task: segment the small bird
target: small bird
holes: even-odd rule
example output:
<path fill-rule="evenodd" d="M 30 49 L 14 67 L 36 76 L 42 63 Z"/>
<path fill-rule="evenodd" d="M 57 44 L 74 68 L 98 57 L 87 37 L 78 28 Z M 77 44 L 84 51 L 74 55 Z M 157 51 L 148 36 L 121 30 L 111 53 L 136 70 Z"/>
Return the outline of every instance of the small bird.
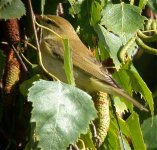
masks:
<path fill-rule="evenodd" d="M 58 34 L 63 38 L 65 38 L 69 40 L 69 44 L 71 49 L 74 75 L 76 86 L 84 90 L 89 92 L 96 91 L 101 91 L 109 94 L 114 95 L 125 98 L 127 100 L 131 102 L 137 107 L 141 110 L 148 111 L 148 109 L 146 108 L 137 101 L 121 88 L 119 86 L 112 78 L 111 74 L 109 74 L 108 70 L 104 67 L 92 56 L 91 52 L 82 42 L 79 38 L 77 34 L 71 24 L 65 19 L 61 17 L 53 15 L 45 15 L 43 16 L 37 16 L 37 20 L 39 20 L 40 24 L 52 30 Z M 67 83 L 66 74 L 65 75 L 64 64 L 64 50 L 62 42 L 62 40 L 57 36 L 51 32 L 43 28 L 42 33 L 43 31 L 43 37 L 40 44 L 42 58 L 42 62 L 47 71 L 49 72 L 58 78 L 62 81 Z"/>

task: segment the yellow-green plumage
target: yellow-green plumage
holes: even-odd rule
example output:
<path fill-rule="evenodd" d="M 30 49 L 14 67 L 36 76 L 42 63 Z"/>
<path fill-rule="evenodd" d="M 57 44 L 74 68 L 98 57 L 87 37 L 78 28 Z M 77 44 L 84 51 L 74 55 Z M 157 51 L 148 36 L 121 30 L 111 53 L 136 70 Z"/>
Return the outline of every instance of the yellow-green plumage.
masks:
<path fill-rule="evenodd" d="M 122 97 L 123 97 L 127 100 L 131 101 L 135 106 L 142 110 L 148 111 L 144 106 L 139 103 L 133 98 L 126 93 L 125 91 L 120 88 L 119 88 L 106 69 L 102 67 L 102 65 L 96 61 L 96 60 L 88 49 L 82 42 L 77 35 L 71 24 L 66 20 L 63 18 L 57 16 L 51 15 L 47 15 L 49 16 L 38 17 L 39 20 L 42 25 L 47 27 L 54 31 L 64 38 L 66 38 L 69 40 L 71 51 L 72 49 L 72 59 L 74 67 L 74 75 L 76 84 L 78 87 L 87 91 L 100 91 L 115 95 Z M 63 67 L 64 65 L 63 63 L 64 51 L 62 43 L 58 36 L 45 29 L 43 29 L 43 38 L 41 42 L 41 47 L 42 61 L 45 68 L 51 73 L 57 77 L 63 82 L 67 82 L 65 72 Z"/>

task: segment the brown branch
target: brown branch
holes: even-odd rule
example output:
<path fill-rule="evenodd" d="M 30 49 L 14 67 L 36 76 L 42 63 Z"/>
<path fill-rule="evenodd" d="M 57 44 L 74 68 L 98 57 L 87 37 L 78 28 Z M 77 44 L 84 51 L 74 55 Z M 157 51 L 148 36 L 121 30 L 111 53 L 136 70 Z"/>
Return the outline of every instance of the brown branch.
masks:
<path fill-rule="evenodd" d="M 38 38 L 37 33 L 36 27 L 35 24 L 35 17 L 32 6 L 31 0 L 28 0 L 29 8 L 30 13 L 31 15 L 32 25 L 35 37 L 35 41 L 37 46 L 37 50 L 40 51 L 40 47 Z"/>

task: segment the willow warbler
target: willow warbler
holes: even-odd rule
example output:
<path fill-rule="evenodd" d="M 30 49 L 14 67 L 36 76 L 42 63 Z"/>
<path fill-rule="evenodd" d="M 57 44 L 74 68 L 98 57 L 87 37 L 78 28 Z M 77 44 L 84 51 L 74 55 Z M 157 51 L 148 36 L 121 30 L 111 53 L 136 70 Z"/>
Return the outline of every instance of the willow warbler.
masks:
<path fill-rule="evenodd" d="M 72 53 L 73 70 L 74 72 L 75 82 L 77 86 L 78 87 L 82 89 L 90 92 L 95 91 L 101 91 L 112 95 L 116 95 L 120 97 L 122 97 L 131 102 L 137 107 L 141 110 L 148 111 L 145 107 L 138 102 L 117 85 L 117 84 L 112 78 L 112 77 L 106 69 L 98 62 L 96 60 L 91 54 L 90 50 L 85 46 L 79 38 L 71 24 L 68 21 L 61 17 L 53 15 L 46 15 L 42 16 L 37 16 L 37 18 L 42 25 L 54 31 L 62 37 L 68 39 Z M 57 36 L 51 32 L 45 29 L 43 29 L 43 36 L 42 40 L 40 44 L 42 58 L 42 62 L 47 71 L 59 78 L 59 79 L 64 82 L 68 82 L 67 81 L 64 68 L 64 50 L 62 42 L 62 40 Z"/>

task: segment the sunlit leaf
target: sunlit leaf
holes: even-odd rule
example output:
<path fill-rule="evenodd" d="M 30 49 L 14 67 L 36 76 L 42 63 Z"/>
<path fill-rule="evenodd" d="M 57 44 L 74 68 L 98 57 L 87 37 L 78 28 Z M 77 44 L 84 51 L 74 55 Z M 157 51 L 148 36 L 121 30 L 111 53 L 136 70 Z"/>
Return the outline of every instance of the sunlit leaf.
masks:
<path fill-rule="evenodd" d="M 147 149 L 155 149 L 153 150 L 157 149 L 157 136 L 156 132 L 157 126 L 157 116 L 156 114 L 153 118 L 153 125 L 152 122 L 152 118 L 147 118 L 149 119 L 145 120 L 141 126 L 142 132 L 143 132 L 144 140 L 146 144 Z"/>
<path fill-rule="evenodd" d="M 147 3 L 149 1 L 147 0 L 140 0 L 139 4 L 139 8 L 143 9 Z"/>
<path fill-rule="evenodd" d="M 7 5 L 11 5 L 9 4 L 14 0 L 0 0 L 0 9 L 7 6 Z"/>
<path fill-rule="evenodd" d="M 140 15 L 140 13 L 141 9 L 133 5 L 122 3 L 118 4 L 108 4 L 104 9 L 102 12 L 102 16 L 103 16 L 101 21 L 101 25 L 105 25 L 106 28 L 110 31 L 114 32 L 114 33 L 119 35 L 122 36 L 129 34 L 131 34 L 135 33 L 138 29 L 142 29 L 143 28 L 144 20 L 146 19 L 145 17 Z"/>
<path fill-rule="evenodd" d="M 111 58 L 112 58 L 114 63 L 117 70 L 119 69 L 121 64 L 118 59 L 117 55 L 118 51 L 122 45 L 122 42 L 120 38 L 114 34 L 110 32 L 109 32 L 102 26 L 98 24 L 99 25 L 95 26 L 95 30 L 97 33 L 100 41 L 104 44 L 104 48 L 108 53 Z"/>
<path fill-rule="evenodd" d="M 86 93 L 75 87 L 58 81 L 53 82 L 49 81 L 40 80 L 40 81 L 35 82 L 33 86 L 29 89 L 28 100 L 33 103 L 33 109 L 32 113 L 31 122 L 36 122 L 36 131 L 35 136 L 39 137 L 39 147 L 45 149 L 55 149 L 57 150 L 64 149 L 70 144 L 74 144 L 80 135 L 81 134 L 85 134 L 88 130 L 89 124 L 96 116 L 96 111 L 93 103 L 90 96 Z"/>
<path fill-rule="evenodd" d="M 13 19 L 18 18 L 18 19 L 24 15 L 25 15 L 26 11 L 25 12 L 25 7 L 21 0 L 12 0 L 12 2 L 7 5 L 5 5 L 7 6 L 3 8 L 3 6 L 0 10 L 0 19 L 5 19 L 5 20 L 9 19 Z"/>
<path fill-rule="evenodd" d="M 131 93 L 133 91 L 131 90 L 138 92 L 142 95 L 144 99 L 148 104 L 151 111 L 151 115 L 154 115 L 154 104 L 152 94 L 150 90 L 149 89 L 146 84 L 140 76 L 134 67 L 133 68 L 132 64 L 130 68 L 124 68 L 120 70 L 114 74 L 114 77 L 119 84 L 120 82 L 120 84 L 127 92 Z"/>
<path fill-rule="evenodd" d="M 142 133 L 139 121 L 139 117 L 136 113 L 132 113 L 126 121 L 128 127 L 130 131 L 130 135 L 134 148 L 134 149 L 141 150 L 146 150 L 146 148 L 144 142 Z"/>

